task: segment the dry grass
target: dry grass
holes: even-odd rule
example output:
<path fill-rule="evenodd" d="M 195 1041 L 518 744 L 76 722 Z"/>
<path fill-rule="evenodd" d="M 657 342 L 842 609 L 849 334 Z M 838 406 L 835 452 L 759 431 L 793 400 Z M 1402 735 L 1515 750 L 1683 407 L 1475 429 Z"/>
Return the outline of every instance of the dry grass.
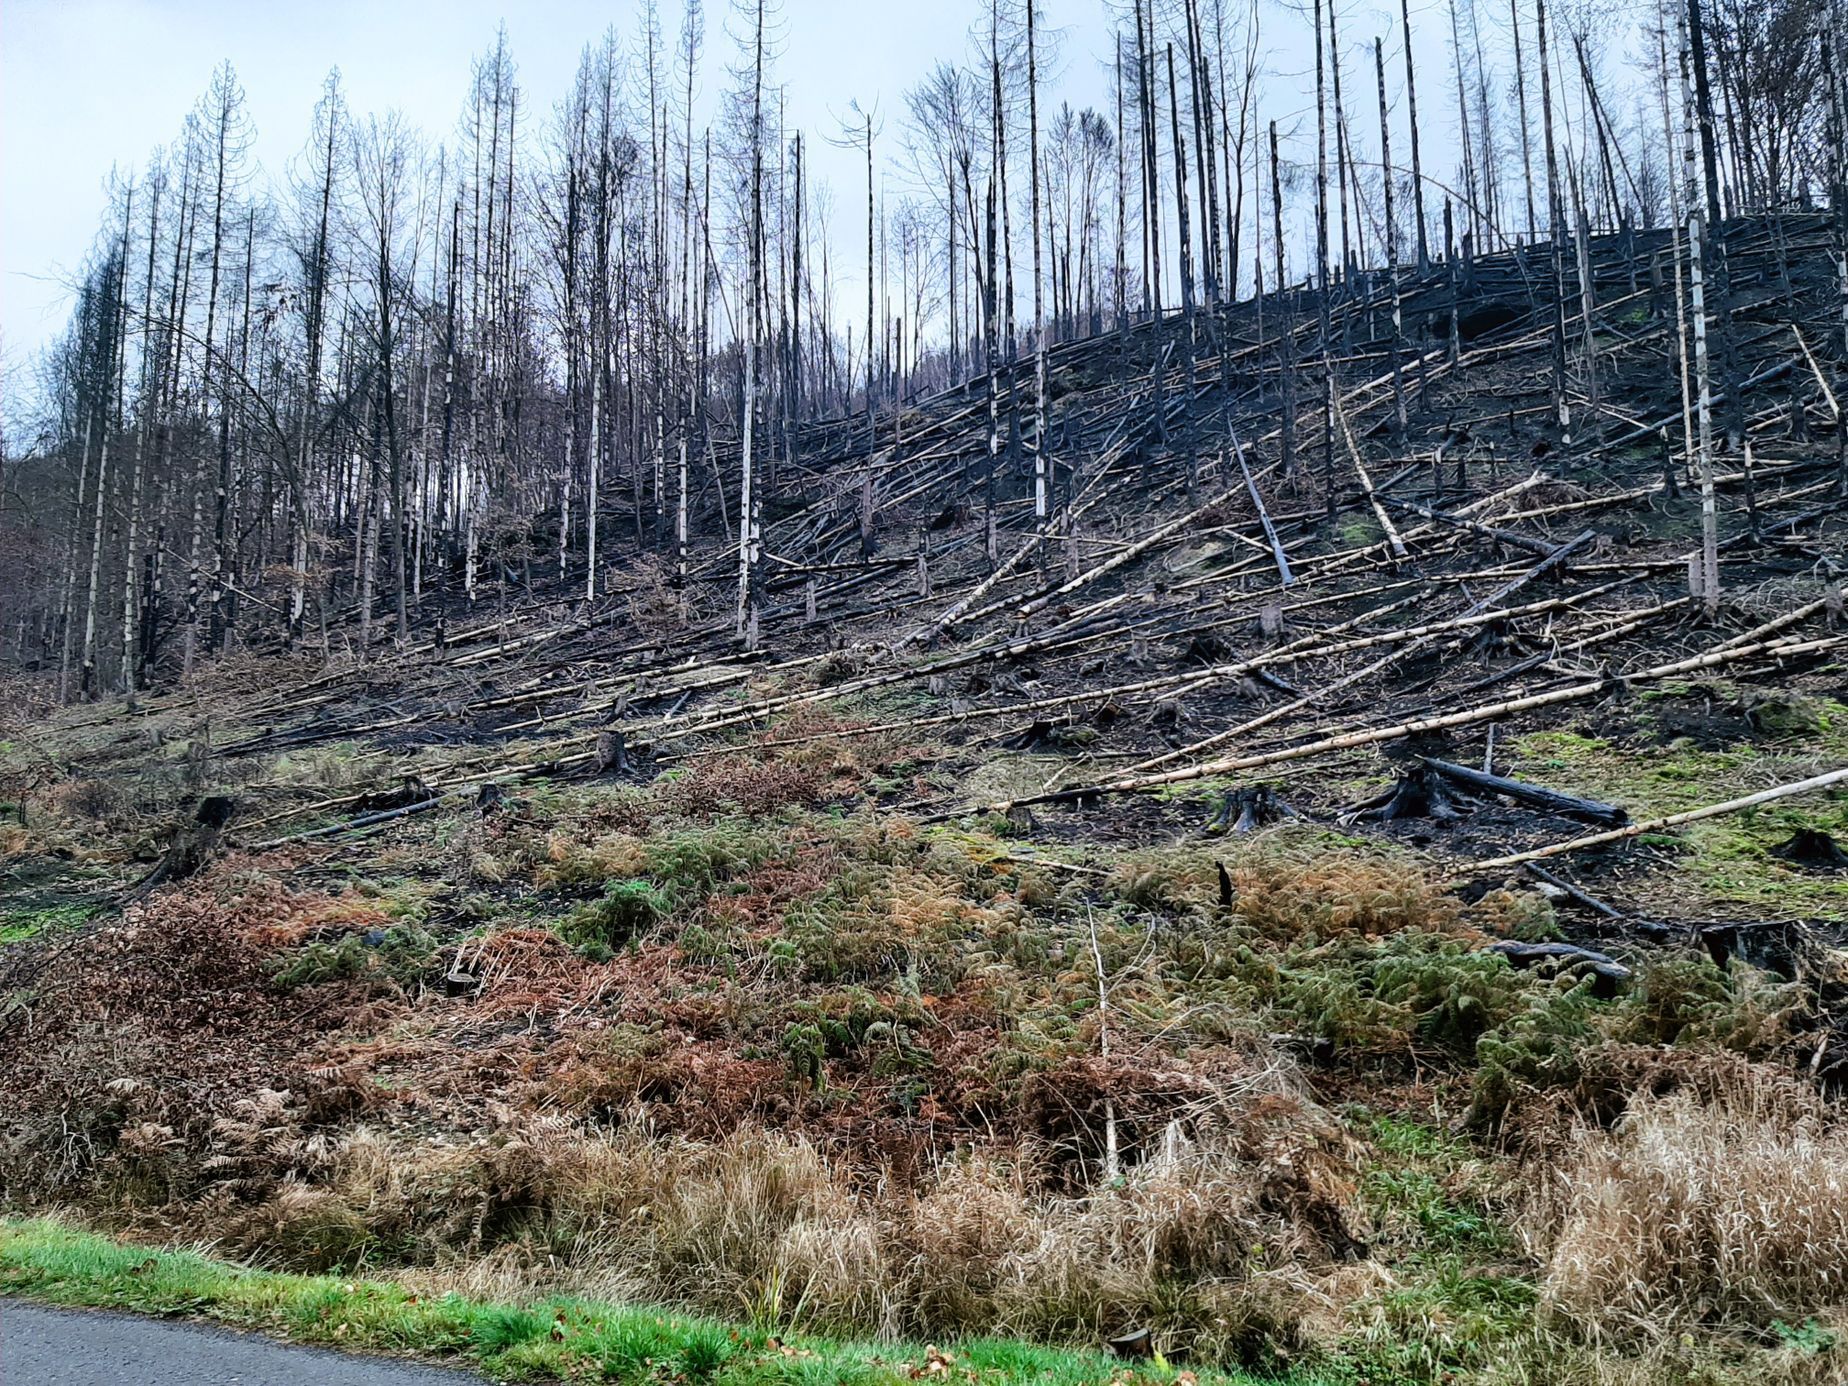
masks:
<path fill-rule="evenodd" d="M 1848 1377 L 1848 1350 L 1841 1320 L 1794 1327 L 1784 1342 L 1745 1344 L 1724 1339 L 1701 1341 L 1688 1334 L 1621 1352 L 1568 1339 L 1543 1330 L 1528 1334 L 1474 1380 L 1481 1386 L 1840 1386 Z"/>
<path fill-rule="evenodd" d="M 1458 924 L 1459 907 L 1437 881 L 1411 861 L 1383 855 L 1328 851 L 1328 844 L 1280 830 L 1248 842 L 1228 841 L 1209 848 L 1184 847 L 1128 853 L 1121 858 L 1111 876 L 1112 890 L 1137 908 L 1161 911 L 1209 908 L 1219 896 L 1218 863 L 1224 863 L 1236 897 L 1235 916 L 1266 939 L 1310 942 L 1345 936 L 1383 937 L 1411 929 L 1448 931 Z"/>
<path fill-rule="evenodd" d="M 1342 1247 L 1324 1220 L 1354 1215 L 1329 1203 L 1327 1156 L 1314 1154 L 1315 1134 L 1293 1135 L 1274 1104 L 1257 1104 L 1245 1127 L 1230 1124 L 1135 1167 L 1116 1185 L 1082 1197 L 1048 1196 L 1031 1154 L 951 1158 L 922 1187 L 841 1169 L 805 1138 L 750 1129 L 713 1143 L 587 1133 L 559 1120 L 530 1119 L 494 1138 L 469 1144 L 412 1143 L 368 1127 L 332 1143 L 297 1142 L 298 1177 L 217 1228 L 241 1249 L 302 1269 L 352 1263 L 369 1245 L 416 1253 L 431 1285 L 505 1294 L 558 1286 L 686 1306 L 781 1328 L 882 1335 L 977 1333 L 1085 1343 L 1138 1324 L 1152 1325 L 1167 1349 L 1199 1360 L 1279 1362 L 1307 1345 L 1307 1314 L 1344 1280 Z"/>
<path fill-rule="evenodd" d="M 1583 1128 L 1535 1208 L 1539 1223 L 1553 1228 L 1545 1260 L 1544 1297 L 1553 1319 L 1593 1338 L 1655 1337 L 1692 1325 L 1731 1320 L 1767 1327 L 1775 1320 L 1793 1324 L 1848 1304 L 1848 1131 L 1828 1123 L 1820 1106 L 1794 1119 L 1782 1084 L 1760 1099 L 1748 1090 L 1736 1090 L 1724 1101 L 1701 1101 L 1687 1094 L 1640 1099 L 1612 1132 Z"/>

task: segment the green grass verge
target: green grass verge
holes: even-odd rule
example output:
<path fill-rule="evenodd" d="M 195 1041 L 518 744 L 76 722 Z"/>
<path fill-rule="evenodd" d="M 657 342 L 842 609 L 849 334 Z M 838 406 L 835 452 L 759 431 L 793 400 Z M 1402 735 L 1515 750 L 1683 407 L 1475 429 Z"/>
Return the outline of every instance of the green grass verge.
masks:
<path fill-rule="evenodd" d="M 368 1351 L 459 1358 L 502 1380 L 696 1381 L 728 1386 L 841 1383 L 854 1386 L 928 1379 L 1042 1386 L 1193 1381 L 1231 1386 L 1246 1379 L 1142 1364 L 1135 1369 L 1103 1356 L 997 1341 L 969 1341 L 943 1351 L 907 1344 L 878 1345 L 776 1335 L 687 1315 L 559 1297 L 521 1305 L 487 1303 L 452 1294 L 425 1299 L 394 1283 L 252 1270 L 191 1252 L 140 1249 L 48 1220 L 0 1220 L 0 1292 L 54 1304 L 209 1318 L 229 1325 L 281 1334 L 294 1341 Z"/>

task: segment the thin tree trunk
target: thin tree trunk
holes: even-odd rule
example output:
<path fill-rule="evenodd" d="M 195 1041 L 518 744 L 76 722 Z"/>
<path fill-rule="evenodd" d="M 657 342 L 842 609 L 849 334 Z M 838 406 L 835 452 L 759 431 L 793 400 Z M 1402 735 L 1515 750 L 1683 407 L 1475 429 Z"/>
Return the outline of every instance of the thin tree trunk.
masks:
<path fill-rule="evenodd" d="M 1420 131 L 1417 112 L 1415 84 L 1415 68 L 1412 51 L 1412 33 L 1409 16 L 1409 0 L 1401 0 L 1401 5 L 1412 168 L 1413 195 L 1415 214 L 1419 271 L 1421 276 L 1429 272 L 1430 262 L 1421 158 Z"/>
<path fill-rule="evenodd" d="M 123 583 L 120 619 L 121 659 L 118 688 L 131 699 L 138 685 L 134 632 L 138 582 L 138 551 L 144 464 L 149 431 L 158 425 L 161 364 L 156 348 L 152 309 L 164 177 L 158 171 L 152 180 L 150 218 L 141 320 L 143 339 L 138 388 L 140 414 L 126 489 L 127 516 L 123 550 Z"/>
<path fill-rule="evenodd" d="M 1327 521 L 1332 525 L 1338 506 L 1333 468 L 1334 394 L 1330 309 L 1331 284 L 1330 269 L 1330 224 L 1328 200 L 1328 139 L 1325 70 L 1326 66 L 1325 37 L 1322 21 L 1323 5 L 1331 0 L 1315 0 L 1316 45 L 1317 187 L 1316 214 L 1317 290 L 1322 376 L 1323 412 L 1322 440 L 1324 501 Z"/>
<path fill-rule="evenodd" d="M 1294 317 L 1285 288 L 1286 280 L 1278 132 L 1276 122 L 1269 123 L 1270 166 L 1274 224 L 1273 237 L 1279 305 L 1280 371 L 1282 382 L 1282 410 L 1280 432 L 1280 470 L 1286 478 L 1294 475 L 1295 461 L 1294 447 L 1296 410 L 1294 393 L 1296 370 L 1294 343 Z"/>
<path fill-rule="evenodd" d="M 1683 293 L 1682 246 L 1683 207 L 1681 195 L 1674 175 L 1673 160 L 1676 143 L 1669 96 L 1669 66 L 1664 25 L 1657 27 L 1659 73 L 1658 92 L 1663 125 L 1664 146 L 1668 172 L 1666 180 L 1670 209 L 1671 251 L 1676 332 L 1676 359 L 1681 411 L 1684 466 L 1693 467 L 1696 458 L 1690 378 L 1689 347 L 1686 312 L 1688 302 Z"/>
<path fill-rule="evenodd" d="M 1042 297 L 1040 170 L 1039 162 L 1037 108 L 1037 66 L 1035 13 L 1039 0 L 1025 0 L 1026 24 L 1033 274 L 1035 361 L 1035 403 L 1033 471 L 1035 529 L 1044 535 L 1051 513 L 1051 460 L 1047 454 L 1047 370 L 1045 322 Z M 1040 550 L 1043 558 L 1046 548 L 1043 543 Z"/>
<path fill-rule="evenodd" d="M 1720 598 L 1717 532 L 1717 507 L 1713 479 L 1712 454 L 1712 419 L 1705 290 L 1704 249 L 1704 221 L 1698 202 L 1698 185 L 1695 178 L 1694 100 L 1686 19 L 1681 22 L 1681 64 L 1685 118 L 1683 159 L 1687 177 L 1687 205 L 1689 244 L 1689 274 L 1697 402 L 1697 451 L 1702 504 L 1702 543 L 1698 597 L 1709 616 L 1717 614 Z"/>
<path fill-rule="evenodd" d="M 1518 0 L 1510 0 L 1511 31 L 1513 35 L 1517 90 L 1518 117 L 1521 129 L 1521 145 L 1528 242 L 1532 243 L 1537 234 L 1529 120 L 1528 113 L 1524 55 L 1518 11 Z"/>
<path fill-rule="evenodd" d="M 1375 38 L 1376 82 L 1378 91 L 1386 245 L 1386 264 L 1391 296 L 1392 344 L 1392 383 L 1396 442 L 1402 449 L 1406 443 L 1408 423 L 1403 387 L 1401 358 L 1404 350 L 1402 300 L 1399 279 L 1399 252 L 1394 203 L 1394 176 L 1392 170 L 1390 130 L 1384 72 L 1383 40 Z"/>
<path fill-rule="evenodd" d="M 1565 273 L 1563 255 L 1562 196 L 1559 179 L 1552 107 L 1550 65 L 1547 36 L 1545 0 L 1536 0 L 1537 53 L 1540 66 L 1553 286 L 1553 400 L 1556 423 L 1563 443 L 1571 443 L 1571 416 L 1567 391 L 1565 353 Z"/>
<path fill-rule="evenodd" d="M 108 295 L 108 313 L 106 317 L 105 392 L 102 406 L 103 436 L 99 454 L 95 512 L 86 603 L 80 684 L 83 697 L 94 698 L 100 690 L 97 665 L 97 622 L 108 494 L 109 460 L 112 435 L 120 432 L 127 340 L 127 269 L 133 201 L 133 185 L 126 190 L 120 242 L 110 274 L 114 284 Z"/>

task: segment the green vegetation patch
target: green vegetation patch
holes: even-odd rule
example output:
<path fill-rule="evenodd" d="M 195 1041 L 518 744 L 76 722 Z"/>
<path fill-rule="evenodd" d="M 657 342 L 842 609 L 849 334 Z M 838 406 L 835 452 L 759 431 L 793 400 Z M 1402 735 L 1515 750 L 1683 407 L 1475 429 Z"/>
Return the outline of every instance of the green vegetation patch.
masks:
<path fill-rule="evenodd" d="M 90 920 L 98 911 L 99 906 L 83 901 L 64 901 L 45 905 L 11 906 L 0 909 L 0 945 L 22 942 L 42 935 L 79 927 Z"/>
<path fill-rule="evenodd" d="M 600 1379 L 619 1382 L 830 1383 L 858 1386 L 932 1378 L 1041 1386 L 1192 1381 L 1230 1385 L 1248 1378 L 1181 1372 L 1164 1364 L 1130 1367 L 1105 1357 L 1004 1342 L 974 1341 L 947 1349 L 904 1344 L 871 1345 L 816 1338 L 787 1338 L 685 1314 L 561 1297 L 520 1305 L 498 1304 L 452 1294 L 424 1298 L 395 1283 L 251 1270 L 189 1252 L 143 1250 L 43 1219 L 0 1222 L 0 1291 L 54 1304 L 203 1317 L 239 1327 L 284 1334 L 293 1341 L 369 1351 L 464 1358 L 501 1381 Z"/>
<path fill-rule="evenodd" d="M 361 979 L 382 990 L 413 986 L 436 965 L 436 942 L 430 934 L 416 926 L 395 926 L 388 929 L 346 934 L 335 941 L 315 941 L 284 957 L 277 966 L 275 980 L 283 987 L 314 985 L 338 980 Z"/>
<path fill-rule="evenodd" d="M 1555 788 L 1619 803 L 1638 821 L 1680 813 L 1814 775 L 1822 768 L 1848 762 L 1848 707 L 1828 699 L 1704 686 L 1663 690 L 1660 696 L 1642 700 L 1641 727 L 1661 741 L 1618 740 L 1566 729 L 1531 733 L 1516 739 L 1517 774 Z M 1767 917 L 1824 915 L 1848 910 L 1848 875 L 1810 872 L 1779 860 L 1771 851 L 1804 827 L 1848 837 L 1848 794 L 1824 793 L 1773 803 L 1679 828 L 1674 837 L 1647 835 L 1643 842 L 1681 848 L 1686 881 L 1708 899 L 1751 909 Z M 1725 697 L 1735 718 L 1753 730 L 1752 736 L 1719 744 L 1676 733 L 1683 704 L 1705 707 Z"/>

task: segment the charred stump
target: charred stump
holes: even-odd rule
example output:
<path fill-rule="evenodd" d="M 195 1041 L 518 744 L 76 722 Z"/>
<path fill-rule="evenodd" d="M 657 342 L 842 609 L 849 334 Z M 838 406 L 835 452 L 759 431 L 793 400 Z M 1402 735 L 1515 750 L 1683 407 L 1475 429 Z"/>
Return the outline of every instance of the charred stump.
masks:
<path fill-rule="evenodd" d="M 1281 799 L 1269 785 L 1244 788 L 1228 792 L 1219 808 L 1207 825 L 1207 832 L 1245 834 L 1277 822 L 1302 816 L 1295 808 Z"/>
<path fill-rule="evenodd" d="M 196 873 L 214 857 L 222 846 L 225 829 L 235 815 L 238 803 L 231 796 L 211 795 L 199 801 L 192 818 L 177 825 L 170 832 L 168 845 L 159 863 L 134 889 L 130 898 L 139 898 L 161 884 L 184 879 Z"/>
<path fill-rule="evenodd" d="M 1848 851 L 1826 831 L 1812 828 L 1800 828 L 1786 841 L 1770 849 L 1772 856 L 1810 870 L 1834 871 L 1848 869 Z"/>
<path fill-rule="evenodd" d="M 1353 820 L 1383 822 L 1412 818 L 1427 818 L 1442 822 L 1452 821 L 1466 816 L 1476 807 L 1477 801 L 1449 784 L 1430 764 L 1421 763 L 1401 773 L 1391 788 L 1353 807 L 1345 816 Z"/>

